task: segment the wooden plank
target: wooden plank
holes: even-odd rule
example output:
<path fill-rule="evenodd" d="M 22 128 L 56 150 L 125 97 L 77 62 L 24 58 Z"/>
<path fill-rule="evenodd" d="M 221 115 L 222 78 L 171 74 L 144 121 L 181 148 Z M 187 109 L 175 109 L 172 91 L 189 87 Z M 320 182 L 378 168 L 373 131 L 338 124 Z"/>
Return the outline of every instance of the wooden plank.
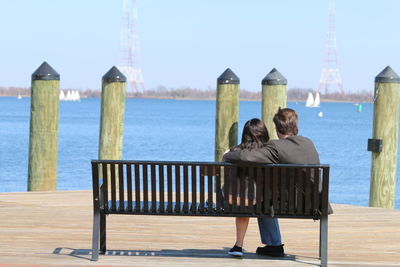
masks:
<path fill-rule="evenodd" d="M 255 186 L 255 171 L 254 173 L 255 168 L 253 167 L 249 167 L 248 170 L 248 204 L 247 211 L 253 213 L 255 212 L 255 209 L 253 203 L 255 199 L 254 184 Z"/>
<path fill-rule="evenodd" d="M 285 250 L 293 256 L 273 259 L 256 255 L 256 249 L 260 244 L 257 220 L 251 219 L 246 235 L 245 246 L 247 252 L 242 260 L 235 260 L 227 256 L 227 251 L 235 237 L 234 218 L 211 217 L 167 216 L 107 216 L 108 246 L 109 250 L 106 255 L 100 255 L 100 260 L 96 265 L 106 264 L 110 266 L 180 266 L 185 265 L 196 266 L 215 265 L 241 267 L 245 265 L 258 266 L 279 266 L 288 267 L 315 266 L 319 265 L 318 254 L 318 240 L 319 224 L 310 220 L 279 219 L 285 242 Z M 59 265 L 72 266 L 89 260 L 90 235 L 92 228 L 93 211 L 92 190 L 83 191 L 63 191 L 0 193 L 0 213 L 3 217 L 0 221 L 0 257 L 3 265 Z M 400 210 L 364 207 L 340 204 L 333 204 L 334 214 L 329 217 L 329 266 L 398 266 L 400 251 Z M 197 246 L 192 250 L 194 239 Z M 371 246 L 376 253 L 371 253 Z"/>
<path fill-rule="evenodd" d="M 319 210 L 319 194 L 320 176 L 320 169 L 318 168 L 314 168 L 314 177 L 313 194 L 313 206 L 312 208 L 313 212 L 317 210 Z"/>
<path fill-rule="evenodd" d="M 274 210 L 274 213 L 280 213 L 280 206 L 278 202 L 279 192 L 279 180 L 278 175 L 280 168 L 273 168 L 271 169 L 272 173 L 272 202 Z"/>
<path fill-rule="evenodd" d="M 233 167 L 232 168 L 231 182 L 232 194 L 232 211 L 235 212 L 238 210 L 237 205 L 238 205 L 237 200 L 238 192 L 237 188 L 238 180 L 238 175 L 237 177 L 238 170 L 237 172 L 238 167 L 236 166 L 235 166 Z"/>

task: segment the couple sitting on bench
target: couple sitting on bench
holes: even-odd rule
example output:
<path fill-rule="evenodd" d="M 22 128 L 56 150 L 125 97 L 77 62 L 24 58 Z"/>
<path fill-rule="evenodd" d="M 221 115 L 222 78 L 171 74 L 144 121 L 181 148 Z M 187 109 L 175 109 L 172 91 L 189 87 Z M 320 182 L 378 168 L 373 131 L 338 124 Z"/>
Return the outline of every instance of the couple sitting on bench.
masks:
<path fill-rule="evenodd" d="M 260 119 L 252 119 L 246 122 L 242 135 L 241 144 L 231 148 L 224 154 L 223 161 L 234 163 L 246 163 L 281 164 L 319 164 L 319 157 L 315 147 L 311 140 L 305 137 L 298 136 L 298 116 L 295 110 L 288 108 L 280 109 L 274 116 L 273 120 L 279 140 L 269 140 L 269 135 L 265 125 Z M 277 218 L 258 218 L 258 222 L 261 240 L 265 247 L 257 247 L 256 254 L 274 257 L 281 257 L 285 256 L 281 237 L 278 220 Z M 249 217 L 236 217 L 236 243 L 228 253 L 233 256 L 240 257 L 243 255 L 242 248 L 245 235 L 249 221 Z"/>

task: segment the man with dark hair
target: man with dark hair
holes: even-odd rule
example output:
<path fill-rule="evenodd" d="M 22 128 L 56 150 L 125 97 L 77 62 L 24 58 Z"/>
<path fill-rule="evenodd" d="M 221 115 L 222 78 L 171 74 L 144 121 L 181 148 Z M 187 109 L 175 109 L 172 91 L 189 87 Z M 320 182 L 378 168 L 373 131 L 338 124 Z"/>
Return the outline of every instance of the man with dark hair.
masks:
<path fill-rule="evenodd" d="M 279 108 L 273 119 L 279 140 L 270 140 L 265 147 L 248 150 L 233 151 L 229 152 L 224 155 L 224 160 L 233 163 L 244 162 L 261 163 L 266 164 L 270 163 L 274 164 L 320 164 L 319 156 L 312 141 L 306 137 L 298 136 L 298 116 L 295 110 L 288 108 L 283 109 Z M 280 257 L 285 256 L 281 237 L 278 220 L 275 218 L 258 218 L 258 222 L 261 240 L 265 247 L 257 247 L 257 254 L 275 257 Z"/>

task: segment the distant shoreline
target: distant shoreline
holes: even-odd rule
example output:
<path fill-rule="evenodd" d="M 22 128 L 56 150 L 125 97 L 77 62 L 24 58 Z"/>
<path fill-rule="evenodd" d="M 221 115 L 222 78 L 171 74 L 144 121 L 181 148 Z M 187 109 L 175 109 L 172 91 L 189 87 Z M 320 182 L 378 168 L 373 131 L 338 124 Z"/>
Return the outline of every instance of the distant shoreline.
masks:
<path fill-rule="evenodd" d="M 192 97 L 194 98 L 188 97 L 175 97 L 153 96 L 140 96 L 136 97 L 128 96 L 125 98 L 130 99 L 151 99 L 172 100 L 177 100 L 181 101 L 188 100 L 194 101 L 192 100 L 203 101 L 215 101 L 215 98 L 198 98 Z M 373 103 L 370 101 L 359 101 L 347 100 L 325 99 L 321 99 L 321 103 L 353 103 L 351 104 L 358 103 Z M 250 101 L 259 102 L 262 100 L 260 99 L 259 99 L 240 98 L 240 101 Z M 288 99 L 288 102 L 306 103 L 305 102 L 307 101 L 303 100 Z M 0 97 L 13 97 L 17 98 L 19 96 L 17 95 L 0 95 Z M 90 98 L 101 98 L 99 97 L 94 96 L 90 96 L 88 97 L 81 97 L 81 99 Z M 21 95 L 22 98 L 30 98 L 30 95 Z"/>
<path fill-rule="evenodd" d="M 164 99 L 187 100 L 216 100 L 216 89 L 212 89 L 204 90 L 187 87 L 181 88 L 168 88 L 160 86 L 155 89 L 151 89 L 143 91 L 133 92 L 127 89 L 126 96 L 128 98 L 153 99 Z M 320 102 L 326 102 L 353 103 L 359 103 L 372 102 L 374 93 L 366 91 L 360 91 L 362 92 L 341 94 L 337 92 L 327 93 L 324 94 L 320 93 Z M 287 90 L 287 99 L 291 102 L 305 102 L 309 94 L 315 95 L 316 91 L 311 89 L 291 88 Z M 30 97 L 30 88 L 0 87 L 0 96 L 17 97 Z M 240 101 L 261 101 L 261 91 L 252 92 L 241 88 L 240 93 Z M 101 91 L 88 89 L 80 90 L 64 88 L 62 91 L 66 92 L 71 90 L 79 92 L 81 98 L 101 98 Z"/>

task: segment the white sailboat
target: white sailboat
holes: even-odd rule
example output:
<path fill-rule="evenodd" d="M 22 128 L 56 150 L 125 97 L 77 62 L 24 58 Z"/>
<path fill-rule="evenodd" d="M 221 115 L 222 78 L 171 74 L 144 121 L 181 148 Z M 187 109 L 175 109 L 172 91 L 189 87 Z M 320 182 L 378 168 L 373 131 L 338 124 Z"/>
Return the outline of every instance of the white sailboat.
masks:
<path fill-rule="evenodd" d="M 66 100 L 66 98 L 65 94 L 63 90 L 60 90 L 60 94 L 59 97 L 60 101 L 62 101 Z"/>
<path fill-rule="evenodd" d="M 308 96 L 305 106 L 308 107 L 312 107 L 314 103 L 314 99 L 312 93 L 310 92 L 309 91 Z"/>
<path fill-rule="evenodd" d="M 317 91 L 314 102 L 312 106 L 313 107 L 320 107 L 320 96 L 318 92 Z"/>
<path fill-rule="evenodd" d="M 17 97 L 19 100 L 23 98 L 22 97 L 20 93 L 19 93 Z"/>
<path fill-rule="evenodd" d="M 316 93 L 315 100 L 311 92 L 308 93 L 308 97 L 306 103 L 306 105 L 304 106 L 309 107 L 320 107 L 320 96 L 318 92 Z"/>

